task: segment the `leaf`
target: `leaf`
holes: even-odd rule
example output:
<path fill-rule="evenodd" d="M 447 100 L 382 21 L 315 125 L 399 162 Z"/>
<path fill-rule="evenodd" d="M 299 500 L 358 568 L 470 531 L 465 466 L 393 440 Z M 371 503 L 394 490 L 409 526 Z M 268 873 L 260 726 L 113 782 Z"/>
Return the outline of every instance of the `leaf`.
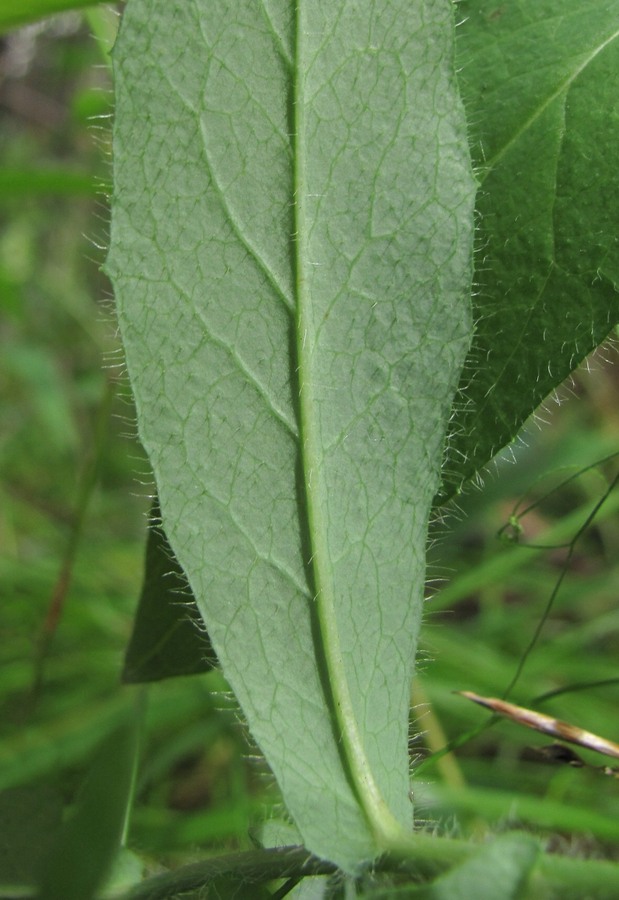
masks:
<path fill-rule="evenodd" d="M 618 110 L 615 99 L 619 91 L 619 64 L 616 35 L 619 24 L 619 2 L 597 1 L 584 5 L 575 0 L 527 0 L 500 4 L 493 0 L 461 0 L 457 10 L 463 20 L 457 31 L 458 62 L 472 133 L 472 144 L 483 187 L 478 196 L 479 223 L 475 307 L 477 333 L 466 363 L 450 429 L 439 506 L 480 471 L 498 450 L 510 441 L 534 410 L 605 337 L 619 317 L 617 237 L 616 149 L 619 145 Z"/>
<path fill-rule="evenodd" d="M 38 896 L 43 900 L 88 900 L 94 896 L 108 873 L 119 848 L 129 800 L 136 755 L 140 716 L 134 715 L 108 737 L 99 749 L 81 793 L 74 814 L 59 831 L 51 851 L 43 867 Z"/>
<path fill-rule="evenodd" d="M 303 847 L 287 847 L 274 850 L 255 850 L 208 857 L 198 862 L 182 866 L 147 878 L 128 892 L 125 900 L 168 900 L 173 897 L 188 896 L 219 897 L 222 886 L 229 891 L 224 896 L 229 896 L 236 886 L 237 896 L 261 898 L 266 891 L 271 898 L 276 895 L 268 891 L 268 883 L 278 880 L 299 879 L 324 873 L 334 873 L 334 867 L 330 864 L 311 857 Z"/>
<path fill-rule="evenodd" d="M 619 141 L 619 1 L 615 0 L 522 0 L 500 4 L 494 0 L 462 0 L 457 9 L 463 21 L 458 30 L 458 57 L 463 94 L 472 132 L 472 147 L 481 183 L 478 199 L 479 222 L 475 304 L 476 334 L 461 380 L 462 401 L 456 407 L 444 473 L 443 498 L 455 492 L 513 438 L 529 415 L 609 333 L 619 319 L 619 266 L 617 160 Z"/>
<path fill-rule="evenodd" d="M 469 859 L 428 885 L 416 889 L 411 885 L 376 891 L 368 895 L 368 900 L 390 900 L 394 898 L 413 898 L 417 900 L 493 900 L 517 900 L 522 897 L 529 877 L 540 851 L 538 843 L 528 835 L 516 834 L 501 835 Z"/>
<path fill-rule="evenodd" d="M 0 792 L 0 885 L 32 884 L 36 880 L 41 863 L 53 844 L 54 836 L 62 821 L 62 796 L 59 789 L 49 784 L 40 782 L 10 789 Z"/>
<path fill-rule="evenodd" d="M 0 747 L 0 790 L 25 784 L 33 780 L 42 778 L 56 771 L 59 765 L 70 767 L 84 759 L 98 743 L 116 729 L 126 716 L 127 701 L 124 697 L 113 696 L 108 699 L 91 704 L 87 709 L 81 709 L 79 716 L 68 714 L 55 720 L 22 728 L 10 737 L 4 737 Z"/>
<path fill-rule="evenodd" d="M 88 174 L 58 167 L 40 168 L 9 168 L 5 167 L 0 170 L 0 196 L 4 202 L 10 197 L 24 197 L 32 194 L 40 196 L 47 194 L 59 196 L 86 195 L 99 196 L 107 187 L 100 179 Z"/>
<path fill-rule="evenodd" d="M 126 654 L 122 680 L 129 683 L 142 683 L 169 677 L 194 674 L 210 670 L 217 664 L 208 636 L 201 627 L 201 618 L 193 596 L 189 590 L 185 576 L 173 554 L 163 530 L 158 523 L 160 512 L 157 500 L 152 506 L 145 558 L 143 586 L 131 637 Z"/>
<path fill-rule="evenodd" d="M 444 433 L 454 391 L 470 340 L 470 262 L 474 192 L 462 112 L 453 81 L 451 3 L 365 2 L 334 5 L 318 0 L 231 5 L 223 2 L 158 5 L 135 0 L 127 7 L 116 51 L 115 199 L 108 270 L 113 278 L 141 435 L 155 471 L 166 533 L 192 588 L 219 659 L 308 848 L 349 871 L 403 840 L 413 823 L 408 790 L 408 724 L 409 690 L 422 605 L 427 519 L 438 481 Z"/>

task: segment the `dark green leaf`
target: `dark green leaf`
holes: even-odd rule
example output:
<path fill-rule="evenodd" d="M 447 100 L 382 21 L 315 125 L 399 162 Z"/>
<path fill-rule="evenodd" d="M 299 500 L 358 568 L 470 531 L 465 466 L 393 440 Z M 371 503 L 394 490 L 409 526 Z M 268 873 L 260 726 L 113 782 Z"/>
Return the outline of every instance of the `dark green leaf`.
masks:
<path fill-rule="evenodd" d="M 152 681 L 174 676 L 189 675 L 207 671 L 216 665 L 215 655 L 203 626 L 201 617 L 182 570 L 172 552 L 159 521 L 159 509 L 156 501 L 151 510 L 151 526 L 148 534 L 142 590 L 137 613 L 125 660 L 123 680 L 131 683 Z"/>
<path fill-rule="evenodd" d="M 62 820 L 62 797 L 60 790 L 50 785 L 37 783 L 10 789 L 0 792 L 0 884 L 32 885 L 37 881 L 42 860 L 49 851 Z"/>
<path fill-rule="evenodd" d="M 31 194 L 38 195 L 49 194 L 58 196 L 65 195 L 97 195 L 109 190 L 110 186 L 93 176 L 88 174 L 58 168 L 14 169 L 2 168 L 0 172 L 0 196 L 3 200 L 15 197 L 20 197 Z"/>
<path fill-rule="evenodd" d="M 462 0 L 457 7 L 462 20 L 457 44 L 462 86 L 471 128 L 472 145 L 481 182 L 478 198 L 479 220 L 475 308 L 478 330 L 464 370 L 444 474 L 443 493 L 451 494 L 483 468 L 493 455 L 513 438 L 529 415 L 608 334 L 619 319 L 619 179 L 619 0 L 509 0 Z"/>
<path fill-rule="evenodd" d="M 214 857 L 151 877 L 133 888 L 123 900 L 167 900 L 171 897 L 190 895 L 210 898 L 213 886 L 224 886 L 225 890 L 241 890 L 240 896 L 261 898 L 266 890 L 265 884 L 277 880 L 285 880 L 290 877 L 302 879 L 306 876 L 335 871 L 332 865 L 313 858 L 301 847 L 289 847 L 272 850 L 259 850 Z"/>
<path fill-rule="evenodd" d="M 38 897 L 42 900 L 91 900 L 103 882 L 119 849 L 130 796 L 136 756 L 140 716 L 133 714 L 100 746 L 77 803 L 74 813 L 59 832 L 43 868 Z"/>

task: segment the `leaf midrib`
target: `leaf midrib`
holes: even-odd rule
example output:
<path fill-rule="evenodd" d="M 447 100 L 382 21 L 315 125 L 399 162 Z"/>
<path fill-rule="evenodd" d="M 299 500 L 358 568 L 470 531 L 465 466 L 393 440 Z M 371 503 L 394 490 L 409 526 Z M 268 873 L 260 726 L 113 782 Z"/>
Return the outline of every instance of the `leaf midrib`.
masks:
<path fill-rule="evenodd" d="M 323 652 L 330 695 L 325 698 L 332 707 L 333 718 L 340 733 L 335 736 L 342 749 L 342 758 L 352 787 L 370 828 L 379 846 L 386 848 L 396 845 L 406 839 L 401 826 L 391 812 L 376 782 L 367 756 L 355 713 L 343 658 L 336 612 L 334 584 L 329 569 L 329 550 L 327 540 L 327 523 L 323 514 L 325 487 L 318 465 L 321 456 L 317 409 L 312 380 L 312 357 L 317 343 L 312 324 L 310 274 L 311 270 L 306 239 L 309 232 L 306 205 L 305 77 L 308 67 L 304 37 L 308 31 L 304 18 L 304 6 L 301 2 L 295 9 L 295 57 L 292 66 L 294 122 L 292 141 L 293 150 L 294 280 L 296 298 L 296 344 L 299 399 L 299 444 L 305 494 L 308 531 L 310 544 L 310 564 L 321 648 Z"/>
<path fill-rule="evenodd" d="M 545 100 L 536 107 L 531 114 L 506 143 L 496 152 L 494 156 L 483 165 L 478 175 L 479 186 L 482 186 L 486 179 L 493 171 L 501 160 L 517 142 L 535 123 L 552 103 L 563 94 L 567 93 L 572 84 L 594 59 L 610 44 L 619 37 L 619 29 L 592 50 L 579 66 L 565 78 L 561 81 L 557 88 L 548 95 Z"/>

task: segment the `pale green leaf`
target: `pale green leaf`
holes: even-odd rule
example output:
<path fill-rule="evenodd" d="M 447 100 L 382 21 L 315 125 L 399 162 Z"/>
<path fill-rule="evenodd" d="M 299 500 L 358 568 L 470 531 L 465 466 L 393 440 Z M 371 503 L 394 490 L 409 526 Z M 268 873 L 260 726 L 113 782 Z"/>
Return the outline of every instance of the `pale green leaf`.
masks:
<path fill-rule="evenodd" d="M 501 5 L 493 0 L 460 0 L 457 14 L 463 20 L 457 31 L 458 65 L 470 119 L 471 140 L 484 188 L 479 192 L 475 313 L 478 331 L 463 372 L 460 397 L 456 400 L 439 504 L 481 470 L 497 450 L 510 441 L 537 406 L 607 334 L 619 317 L 619 246 L 616 224 L 619 219 L 619 195 L 616 176 L 619 152 L 619 117 L 616 98 L 619 94 L 619 0 L 593 0 L 585 5 L 576 0 L 520 0 Z M 174 671 L 187 671 L 181 656 Z M 160 667 L 159 678 L 170 670 Z"/>
<path fill-rule="evenodd" d="M 413 824 L 408 785 L 408 707 L 422 599 L 427 518 L 438 481 L 446 422 L 471 333 L 469 301 L 474 188 L 463 118 L 453 79 L 451 3 L 446 0 L 328 4 L 326 0 L 160 4 L 131 0 L 116 51 L 115 197 L 109 270 L 113 278 L 142 439 L 154 466 L 166 531 L 205 619 L 215 651 L 282 789 L 287 805 L 309 849 L 349 870 L 399 842 Z"/>

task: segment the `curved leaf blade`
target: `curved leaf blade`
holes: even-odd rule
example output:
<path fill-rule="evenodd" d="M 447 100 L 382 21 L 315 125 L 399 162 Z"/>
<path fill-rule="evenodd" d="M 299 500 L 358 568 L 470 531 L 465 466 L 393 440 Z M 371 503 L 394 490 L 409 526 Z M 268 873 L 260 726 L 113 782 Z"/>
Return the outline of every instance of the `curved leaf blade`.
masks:
<path fill-rule="evenodd" d="M 479 224 L 475 306 L 476 334 L 460 386 L 464 401 L 456 408 L 443 481 L 443 498 L 454 493 L 508 443 L 538 406 L 609 333 L 619 319 L 619 267 L 617 163 L 619 140 L 619 1 L 599 0 L 584 5 L 577 0 L 527 0 L 499 5 L 493 0 L 459 3 L 463 21 L 458 31 L 458 57 L 463 95 L 473 133 L 472 148 L 481 183 L 478 199 Z"/>
<path fill-rule="evenodd" d="M 428 512 L 438 480 L 446 420 L 470 337 L 470 258 L 474 193 L 463 116 L 453 81 L 451 3 L 369 2 L 334 7 L 322 1 L 231 5 L 223 2 L 152 6 L 135 0 L 127 8 L 115 57 L 118 106 L 115 136 L 116 191 L 109 270 L 113 278 L 143 441 L 153 463 L 167 535 L 186 574 L 219 658 L 309 849 L 350 871 L 392 844 L 413 825 L 408 790 L 408 696 L 421 609 Z"/>
<path fill-rule="evenodd" d="M 106 877 L 119 850 L 131 797 L 143 710 L 142 698 L 138 698 L 130 717 L 111 733 L 99 747 L 87 778 L 82 787 L 73 815 L 61 827 L 42 867 L 37 897 L 47 900 L 93 900 Z"/>

